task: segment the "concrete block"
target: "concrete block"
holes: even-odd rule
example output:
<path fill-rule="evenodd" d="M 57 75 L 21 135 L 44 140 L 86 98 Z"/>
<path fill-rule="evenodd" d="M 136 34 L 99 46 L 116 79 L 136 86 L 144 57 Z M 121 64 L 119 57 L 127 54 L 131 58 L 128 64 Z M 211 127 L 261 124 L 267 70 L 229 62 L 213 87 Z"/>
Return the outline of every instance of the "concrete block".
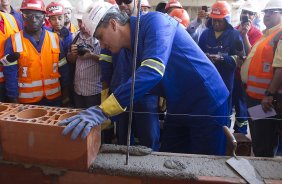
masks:
<path fill-rule="evenodd" d="M 62 120 L 75 114 L 81 110 L 73 109 L 50 107 L 30 105 L 25 105 L 20 108 L 15 108 L 13 113 L 0 117 L 0 127 L 2 146 L 3 160 L 35 164 L 39 164 L 58 167 L 59 168 L 63 168 L 81 170 L 87 170 L 96 157 L 100 146 L 100 139 L 101 133 L 100 127 L 93 128 L 88 137 L 84 141 L 80 138 L 74 141 L 70 140 L 70 135 L 64 137 L 61 133 L 64 127 L 58 126 L 57 123 Z"/>

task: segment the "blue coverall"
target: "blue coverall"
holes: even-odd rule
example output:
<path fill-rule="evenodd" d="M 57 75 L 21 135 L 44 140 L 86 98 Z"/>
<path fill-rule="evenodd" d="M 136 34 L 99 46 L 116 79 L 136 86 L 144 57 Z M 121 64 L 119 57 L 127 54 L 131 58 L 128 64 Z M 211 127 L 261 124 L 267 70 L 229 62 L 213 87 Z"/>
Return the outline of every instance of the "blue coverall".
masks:
<path fill-rule="evenodd" d="M 155 151 L 159 151 L 160 127 L 158 112 L 158 96 L 147 94 L 139 100 L 134 104 L 134 109 L 132 125 L 132 135 L 131 144 L 134 144 L 134 136 L 139 139 L 140 144 L 151 148 Z M 131 76 L 132 72 L 131 67 L 127 67 L 132 65 L 132 53 L 126 49 L 122 49 L 118 54 L 112 54 L 111 52 L 104 49 L 100 53 L 108 56 L 112 58 L 111 62 L 109 61 L 101 60 L 102 82 L 105 82 L 110 85 L 110 92 L 112 92 L 120 85 L 128 80 Z M 118 144 L 123 145 L 127 145 L 127 139 L 128 127 L 129 115 L 126 111 L 126 113 L 119 114 L 117 118 L 117 134 Z"/>
<path fill-rule="evenodd" d="M 185 29 L 175 20 L 167 15 L 157 12 L 152 12 L 142 16 L 141 15 L 139 41 L 137 55 L 137 66 L 139 66 L 136 71 L 135 90 L 134 98 L 136 102 L 149 92 L 160 96 L 164 96 L 167 101 L 167 115 L 162 140 L 161 151 L 184 153 L 205 154 L 224 155 L 226 139 L 222 127 L 228 123 L 228 112 L 227 101 L 229 93 L 220 75 L 215 67 L 192 39 Z M 113 93 L 121 107 L 127 107 L 129 103 L 132 78 L 120 85 Z M 133 52 L 136 18 L 131 16 L 130 20 L 131 52 Z"/>
<path fill-rule="evenodd" d="M 234 83 L 234 77 L 236 66 L 236 62 L 233 56 L 237 55 L 238 51 L 236 42 L 240 41 L 243 46 L 243 42 L 239 31 L 233 28 L 231 24 L 230 25 L 229 20 L 226 16 L 225 20 L 227 24 L 226 28 L 218 38 L 216 38 L 215 33 L 212 26 L 212 19 L 209 19 L 207 23 L 207 28 L 202 34 L 198 43 L 200 47 L 204 53 L 213 54 L 220 54 L 224 57 L 222 61 L 216 61 L 214 64 L 221 76 L 230 93 L 228 102 L 229 108 L 229 115 L 233 114 L 232 113 L 232 94 Z M 230 120 L 229 122 L 229 128 L 230 126 Z"/>
<path fill-rule="evenodd" d="M 4 70 L 3 70 L 5 78 L 5 84 L 7 95 L 10 99 L 14 99 L 18 98 L 19 93 L 18 90 L 18 65 L 16 64 L 17 65 L 4 66 Z M 42 28 L 42 33 L 38 44 L 33 37 L 28 34 L 24 29 L 23 32 L 23 36 L 29 40 L 33 45 L 36 50 L 37 50 L 39 54 L 41 51 L 43 41 L 45 37 L 46 31 L 47 31 L 43 25 Z M 63 89 L 64 87 L 69 85 L 70 81 L 69 78 L 69 68 L 67 64 L 63 65 L 65 66 L 59 67 L 59 72 L 61 76 L 60 79 L 61 88 Z M 36 103 L 38 105 L 59 106 L 61 105 L 61 99 L 55 99 L 51 101 L 46 99 L 47 98 L 43 98 L 40 102 Z M 6 40 L 5 45 L 5 55 L 10 54 L 14 52 L 12 44 L 11 37 Z M 59 60 L 64 59 L 65 55 L 62 42 L 60 40 L 60 51 Z"/>

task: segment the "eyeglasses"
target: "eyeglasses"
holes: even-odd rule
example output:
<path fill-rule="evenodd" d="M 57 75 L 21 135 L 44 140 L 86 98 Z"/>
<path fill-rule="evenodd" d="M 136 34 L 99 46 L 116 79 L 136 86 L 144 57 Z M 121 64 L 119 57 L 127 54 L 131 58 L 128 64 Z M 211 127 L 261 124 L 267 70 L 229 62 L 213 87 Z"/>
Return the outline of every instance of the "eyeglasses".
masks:
<path fill-rule="evenodd" d="M 275 13 L 282 13 L 282 11 L 280 10 L 273 10 L 269 9 L 271 10 L 264 10 L 263 12 L 268 15 L 271 15 Z"/>
<path fill-rule="evenodd" d="M 121 3 L 128 4 L 132 3 L 132 1 L 134 0 L 116 0 L 116 3 L 119 5 L 123 4 Z"/>
<path fill-rule="evenodd" d="M 242 14 L 251 16 L 255 15 L 255 13 L 250 11 L 244 10 L 242 10 Z"/>
<path fill-rule="evenodd" d="M 31 20 L 35 18 L 35 19 L 39 20 L 43 19 L 45 15 L 43 14 L 23 14 L 23 16 L 26 20 L 27 19 Z"/>

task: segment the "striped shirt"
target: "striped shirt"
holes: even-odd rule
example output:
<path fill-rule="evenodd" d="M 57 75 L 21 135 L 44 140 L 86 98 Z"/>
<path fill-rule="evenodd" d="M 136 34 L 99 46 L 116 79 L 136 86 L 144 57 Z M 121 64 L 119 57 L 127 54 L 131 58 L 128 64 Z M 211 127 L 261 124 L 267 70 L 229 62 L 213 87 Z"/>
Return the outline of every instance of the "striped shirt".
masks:
<path fill-rule="evenodd" d="M 76 61 L 76 65 L 74 81 L 74 91 L 79 95 L 86 96 L 90 96 L 95 95 L 100 93 L 102 89 L 102 85 L 100 80 L 101 76 L 101 71 L 100 64 L 99 62 L 92 59 L 86 59 L 82 57 L 78 56 L 77 60 Z M 88 45 L 92 46 L 92 52 L 98 55 L 100 54 L 100 46 L 98 40 L 94 38 L 91 36 L 87 38 L 85 37 L 80 33 L 79 32 L 79 37 L 76 43 L 77 44 L 84 43 Z"/>

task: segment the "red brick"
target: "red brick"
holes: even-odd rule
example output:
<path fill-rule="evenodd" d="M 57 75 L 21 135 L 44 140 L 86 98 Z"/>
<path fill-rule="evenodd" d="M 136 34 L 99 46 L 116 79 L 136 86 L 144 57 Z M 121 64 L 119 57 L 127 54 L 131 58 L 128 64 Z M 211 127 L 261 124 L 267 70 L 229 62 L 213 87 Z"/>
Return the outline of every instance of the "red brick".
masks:
<path fill-rule="evenodd" d="M 64 127 L 57 126 L 58 118 L 64 113 L 68 113 L 66 109 L 56 108 L 50 108 L 34 106 L 26 106 L 28 110 L 33 108 L 39 112 L 38 118 L 36 114 L 32 115 L 27 115 L 23 113 L 23 111 L 16 114 L 1 118 L 0 125 L 2 145 L 3 159 L 9 161 L 21 162 L 35 164 L 40 164 L 62 168 L 85 170 L 87 170 L 96 157 L 100 146 L 100 127 L 95 127 L 84 141 L 80 137 L 76 140 L 72 141 L 69 136 L 64 136 L 61 134 Z M 45 109 L 48 113 L 43 113 Z M 15 120 L 11 118 L 16 118 Z"/>
<path fill-rule="evenodd" d="M 113 176 L 98 174 L 89 173 L 79 172 L 69 171 L 59 178 L 58 183 L 59 184 L 104 184 L 142 184 L 144 183 L 141 178 L 128 177 L 120 176 Z"/>
<path fill-rule="evenodd" d="M 29 168 L 25 168 L 25 167 L 21 165 L 7 164 L 0 164 L 0 183 L 3 184 L 54 184 L 54 179 L 56 179 L 56 176 L 46 175 L 42 172 L 40 168 L 33 167 Z"/>

